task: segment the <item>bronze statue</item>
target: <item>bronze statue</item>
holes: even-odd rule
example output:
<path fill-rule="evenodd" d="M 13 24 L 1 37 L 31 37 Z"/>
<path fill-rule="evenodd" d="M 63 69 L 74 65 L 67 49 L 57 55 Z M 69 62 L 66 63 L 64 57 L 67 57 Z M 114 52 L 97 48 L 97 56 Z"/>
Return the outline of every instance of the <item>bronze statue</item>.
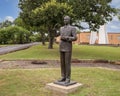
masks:
<path fill-rule="evenodd" d="M 75 41 L 77 39 L 76 32 L 76 28 L 70 25 L 70 18 L 69 16 L 65 16 L 64 19 L 64 24 L 65 24 L 64 26 L 60 28 L 60 35 L 61 39 L 60 46 L 60 55 L 61 69 L 61 74 L 62 78 L 56 82 L 58 83 L 56 84 L 66 85 L 70 83 L 71 73 L 71 62 L 72 48 L 72 41 Z"/>

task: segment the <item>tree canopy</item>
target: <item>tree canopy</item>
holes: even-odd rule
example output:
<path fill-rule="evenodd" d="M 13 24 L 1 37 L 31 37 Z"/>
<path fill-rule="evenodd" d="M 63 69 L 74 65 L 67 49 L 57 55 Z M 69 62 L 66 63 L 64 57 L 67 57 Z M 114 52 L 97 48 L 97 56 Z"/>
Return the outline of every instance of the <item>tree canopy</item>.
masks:
<path fill-rule="evenodd" d="M 120 21 L 120 9 L 117 9 L 117 15 Z"/>
<path fill-rule="evenodd" d="M 64 15 L 68 15 L 72 16 L 72 20 L 79 26 L 81 25 L 79 24 L 83 21 L 88 23 L 90 30 L 96 30 L 98 29 L 100 25 L 102 25 L 108 21 L 111 21 L 112 19 L 113 14 L 116 12 L 115 8 L 112 8 L 110 5 L 110 4 L 112 0 L 20 0 L 19 3 L 19 7 L 21 10 L 20 14 L 20 18 L 22 18 L 24 23 L 31 26 L 35 26 L 39 27 L 40 26 L 44 26 L 50 30 L 48 30 L 50 33 L 50 39 L 53 36 L 54 32 L 51 33 L 50 31 L 54 29 L 58 23 L 61 24 L 63 23 L 61 22 Z M 51 40 L 50 41 L 51 43 Z"/>
<path fill-rule="evenodd" d="M 25 21 L 25 24 L 32 26 L 33 26 L 33 19 L 36 19 L 32 17 L 32 10 L 33 10 L 40 6 L 44 3 L 48 1 L 49 0 L 19 0 L 19 8 L 21 9 L 20 16 L 22 19 L 24 23 Z"/>
<path fill-rule="evenodd" d="M 63 16 L 66 15 L 72 16 L 73 15 L 73 11 L 71 6 L 66 3 L 60 3 L 55 0 L 50 0 L 52 1 L 49 1 L 43 4 L 39 7 L 34 10 L 32 16 L 33 14 L 33 18 L 35 16 L 36 19 L 35 20 L 34 25 L 35 23 L 38 27 L 39 26 L 43 24 L 45 24 L 46 28 L 48 29 L 49 41 L 50 43 L 48 48 L 52 48 L 52 43 L 54 39 L 55 34 L 55 30 L 54 30 L 57 25 L 62 24 L 63 20 Z"/>
<path fill-rule="evenodd" d="M 0 28 L 2 28 L 10 26 L 14 23 L 8 20 L 6 20 L 1 23 L 0 24 Z"/>
<path fill-rule="evenodd" d="M 77 21 L 84 21 L 88 23 L 91 30 L 94 30 L 99 28 L 99 25 L 102 25 L 108 21 L 112 20 L 112 16 L 115 12 L 115 8 L 112 8 L 110 5 L 110 4 L 112 0 L 56 0 L 56 1 L 61 3 L 65 3 L 65 2 L 72 6 L 74 16 L 74 20 Z M 20 15 L 26 23 L 27 24 L 33 25 L 32 18 L 31 20 L 32 16 L 31 11 L 41 6 L 43 6 L 43 4 L 50 1 L 53 2 L 50 0 L 20 0 L 19 5 L 19 6 L 21 10 L 21 11 Z M 54 14 L 54 11 L 53 12 Z"/>
<path fill-rule="evenodd" d="M 73 11 L 76 17 L 75 16 L 75 20 L 87 22 L 89 26 L 89 27 L 91 30 L 95 30 L 99 28 L 99 26 L 105 24 L 103 23 L 107 23 L 107 22 L 112 20 L 112 16 L 116 11 L 114 7 L 113 9 L 110 5 L 110 4 L 112 0 L 68 0 L 67 1 L 69 4 L 73 6 Z M 63 2 L 66 1 L 66 0 L 62 0 Z"/>

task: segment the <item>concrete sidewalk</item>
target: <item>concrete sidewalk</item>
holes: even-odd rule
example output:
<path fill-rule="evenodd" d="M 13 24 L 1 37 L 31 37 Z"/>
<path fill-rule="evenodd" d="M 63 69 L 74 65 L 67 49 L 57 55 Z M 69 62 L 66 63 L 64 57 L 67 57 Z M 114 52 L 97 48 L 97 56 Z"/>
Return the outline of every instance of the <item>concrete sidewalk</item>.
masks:
<path fill-rule="evenodd" d="M 2 47 L 0 47 L 0 55 L 6 54 L 12 52 L 21 50 L 26 49 L 32 46 L 40 44 L 40 42 L 35 42 L 33 43 L 25 44 L 13 45 Z"/>

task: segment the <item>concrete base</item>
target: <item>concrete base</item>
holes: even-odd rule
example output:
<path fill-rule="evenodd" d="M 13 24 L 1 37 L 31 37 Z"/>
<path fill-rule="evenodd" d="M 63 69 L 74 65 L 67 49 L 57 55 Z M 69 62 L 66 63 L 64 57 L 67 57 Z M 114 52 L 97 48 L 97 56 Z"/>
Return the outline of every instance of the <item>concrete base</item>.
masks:
<path fill-rule="evenodd" d="M 53 83 L 48 83 L 46 86 L 46 88 L 52 90 L 54 93 L 56 91 L 61 93 L 68 94 L 76 91 L 78 88 L 82 86 L 82 84 L 78 83 L 68 86 L 64 86 Z"/>

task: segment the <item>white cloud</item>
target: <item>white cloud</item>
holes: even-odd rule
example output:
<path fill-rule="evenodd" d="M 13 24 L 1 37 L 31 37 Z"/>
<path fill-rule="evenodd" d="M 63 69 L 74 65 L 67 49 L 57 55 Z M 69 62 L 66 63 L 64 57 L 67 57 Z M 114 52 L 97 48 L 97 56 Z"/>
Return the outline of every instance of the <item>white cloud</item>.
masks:
<path fill-rule="evenodd" d="M 111 5 L 116 8 L 120 8 L 120 0 L 112 0 Z"/>
<path fill-rule="evenodd" d="M 111 25 L 111 28 L 114 29 L 119 29 L 119 27 L 114 25 Z"/>
<path fill-rule="evenodd" d="M 107 32 L 120 32 L 120 20 L 116 17 L 118 16 L 114 16 L 112 21 L 110 22 L 108 22 L 107 27 Z"/>
<path fill-rule="evenodd" d="M 112 0 L 112 4 L 118 4 L 120 1 L 120 0 Z"/>
<path fill-rule="evenodd" d="M 113 19 L 113 21 L 118 22 L 119 20 L 117 16 L 114 16 Z"/>
<path fill-rule="evenodd" d="M 114 16 L 112 21 L 110 22 L 108 22 L 107 27 L 107 32 L 120 32 L 120 20 L 116 17 L 118 16 Z M 116 8 L 120 8 L 120 0 L 112 0 L 111 5 L 112 7 Z"/>
<path fill-rule="evenodd" d="M 85 22 L 81 22 L 81 26 L 86 29 L 90 28 L 89 27 L 88 23 Z"/>
<path fill-rule="evenodd" d="M 82 32 L 90 32 L 90 29 L 82 29 L 84 30 L 79 30 Z"/>
<path fill-rule="evenodd" d="M 6 20 L 13 22 L 14 20 L 15 19 L 11 16 L 6 16 L 5 19 Z"/>

